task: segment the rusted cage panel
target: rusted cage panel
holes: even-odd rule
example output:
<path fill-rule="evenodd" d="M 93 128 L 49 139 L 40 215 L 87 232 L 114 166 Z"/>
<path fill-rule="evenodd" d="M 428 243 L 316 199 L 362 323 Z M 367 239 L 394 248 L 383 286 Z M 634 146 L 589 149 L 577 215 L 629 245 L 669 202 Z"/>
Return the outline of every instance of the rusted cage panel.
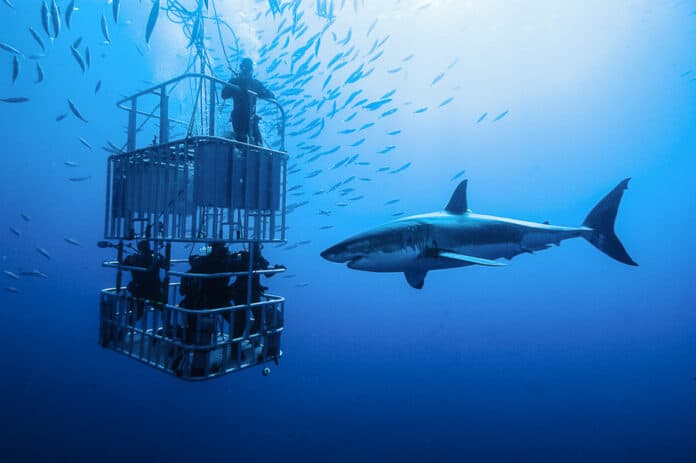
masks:
<path fill-rule="evenodd" d="M 133 298 L 124 291 L 118 292 L 113 288 L 101 291 L 100 310 L 100 344 L 104 347 L 124 354 L 163 371 L 188 380 L 200 380 L 209 379 L 271 361 L 277 361 L 281 355 L 280 340 L 284 325 L 284 298 L 265 294 L 262 301 L 254 304 L 205 310 L 195 310 Z"/>
<path fill-rule="evenodd" d="M 129 153 L 110 156 L 108 166 L 107 208 L 105 230 L 105 239 L 129 239 L 149 237 L 169 241 L 215 241 L 239 242 L 252 240 L 278 242 L 284 241 L 286 174 L 287 154 L 223 138 L 211 137 L 195 137 L 142 149 Z"/>

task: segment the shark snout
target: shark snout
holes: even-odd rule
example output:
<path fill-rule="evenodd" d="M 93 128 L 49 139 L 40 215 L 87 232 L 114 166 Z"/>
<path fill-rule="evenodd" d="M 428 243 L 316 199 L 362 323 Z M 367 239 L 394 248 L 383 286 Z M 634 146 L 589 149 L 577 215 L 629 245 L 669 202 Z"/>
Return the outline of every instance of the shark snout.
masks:
<path fill-rule="evenodd" d="M 344 254 L 341 249 L 337 246 L 333 246 L 326 249 L 320 253 L 320 256 L 329 261 L 337 263 L 342 263 L 347 260 Z"/>
<path fill-rule="evenodd" d="M 349 267 L 354 262 L 364 256 L 364 253 L 358 252 L 350 242 L 342 242 L 326 249 L 320 253 L 321 257 L 329 261 L 337 263 L 348 263 Z"/>

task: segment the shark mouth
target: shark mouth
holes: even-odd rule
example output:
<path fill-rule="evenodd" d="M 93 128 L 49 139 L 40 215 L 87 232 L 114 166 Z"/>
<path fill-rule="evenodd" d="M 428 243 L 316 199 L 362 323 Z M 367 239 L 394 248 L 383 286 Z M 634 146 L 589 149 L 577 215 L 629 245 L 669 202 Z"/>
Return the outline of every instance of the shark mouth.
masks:
<path fill-rule="evenodd" d="M 348 259 L 347 266 L 348 268 L 355 269 L 355 266 L 364 256 L 359 255 L 361 256 L 352 257 L 349 261 Z"/>

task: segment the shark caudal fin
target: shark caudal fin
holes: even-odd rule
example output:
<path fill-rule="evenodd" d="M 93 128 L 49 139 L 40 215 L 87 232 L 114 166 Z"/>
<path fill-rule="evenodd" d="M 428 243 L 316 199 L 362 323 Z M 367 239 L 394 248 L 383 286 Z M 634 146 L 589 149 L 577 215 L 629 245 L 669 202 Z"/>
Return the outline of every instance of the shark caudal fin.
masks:
<path fill-rule="evenodd" d="M 592 209 L 583 222 L 583 226 L 587 227 L 591 229 L 583 236 L 593 245 L 604 253 L 616 260 L 625 264 L 634 266 L 638 265 L 629 255 L 615 233 L 614 226 L 619 204 L 622 198 L 624 192 L 627 188 L 630 177 L 621 182 L 609 193 Z"/>

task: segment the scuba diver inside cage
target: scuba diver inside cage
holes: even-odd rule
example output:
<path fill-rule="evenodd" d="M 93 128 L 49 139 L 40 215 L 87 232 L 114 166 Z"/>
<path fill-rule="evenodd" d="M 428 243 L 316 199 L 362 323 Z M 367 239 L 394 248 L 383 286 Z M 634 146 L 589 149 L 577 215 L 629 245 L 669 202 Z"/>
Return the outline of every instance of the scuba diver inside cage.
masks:
<path fill-rule="evenodd" d="M 126 256 L 122 263 L 127 266 L 134 267 L 140 267 L 142 270 L 131 269 L 132 277 L 126 288 L 132 297 L 131 308 L 128 325 L 133 325 L 142 319 L 145 309 L 145 304 L 148 300 L 150 304 L 161 303 L 165 300 L 162 289 L 162 281 L 160 277 L 160 269 L 163 267 L 164 257 L 150 248 L 149 240 L 140 240 L 137 245 L 137 252 L 133 254 Z"/>
<path fill-rule="evenodd" d="M 200 278 L 192 276 L 181 277 L 180 294 L 184 297 L 178 305 L 183 308 L 202 310 L 235 306 L 247 304 L 247 299 L 251 303 L 260 302 L 267 287 L 261 284 L 259 274 L 254 274 L 251 279 L 251 299 L 247 293 L 249 278 L 244 275 L 237 276 L 234 282 L 228 286 L 230 276 L 217 276 L 209 278 Z M 192 255 L 189 259 L 190 268 L 187 273 L 194 274 L 209 274 L 243 272 L 249 269 L 249 251 L 242 250 L 231 254 L 224 242 L 212 242 L 210 248 L 210 252 L 205 255 Z M 271 267 L 269 262 L 261 255 L 261 245 L 254 244 L 254 261 L 253 270 L 276 270 L 285 269 L 284 265 L 275 265 Z M 234 315 L 234 337 L 240 337 L 246 329 L 247 319 L 245 310 L 235 310 Z M 196 316 L 188 316 L 189 320 L 186 324 L 185 342 L 199 341 L 195 320 Z M 261 310 L 258 306 L 252 310 L 254 320 L 250 332 L 258 332 L 260 328 Z M 221 317 L 229 323 L 233 323 L 229 312 L 223 312 Z M 271 277 L 272 273 L 265 276 Z"/>
<path fill-rule="evenodd" d="M 258 80 L 253 77 L 253 61 L 249 58 L 244 58 L 240 64 L 240 68 L 239 75 L 230 79 L 228 83 L 237 87 L 228 86 L 224 87 L 221 95 L 223 99 L 233 98 L 234 106 L 230 117 L 236 141 L 263 146 L 263 139 L 259 127 L 259 122 L 260 118 L 255 112 L 255 103 L 250 96 L 249 91 L 254 92 L 260 98 L 271 100 L 275 99 L 274 94 L 269 90 Z M 252 120 L 252 109 L 254 114 Z M 251 121 L 252 127 L 249 126 Z"/>
<path fill-rule="evenodd" d="M 252 275 L 250 283 L 248 276 L 238 275 L 233 283 L 229 285 L 230 275 L 203 277 L 202 274 L 221 274 L 249 271 L 249 252 L 245 250 L 231 253 L 224 242 L 212 242 L 206 255 L 190 255 L 188 275 L 182 277 L 179 292 L 183 296 L 178 307 L 196 310 L 225 309 L 213 314 L 190 312 L 183 317 L 180 337 L 185 344 L 197 346 L 209 346 L 215 344 L 220 333 L 230 332 L 234 339 L 242 338 L 246 333 L 251 334 L 258 333 L 262 328 L 275 329 L 282 321 L 282 316 L 271 312 L 276 308 L 272 304 L 266 308 L 266 327 L 261 327 L 263 306 L 239 307 L 250 303 L 260 302 L 267 287 L 261 284 L 259 274 Z M 254 270 L 275 270 L 286 269 L 281 265 L 270 266 L 269 262 L 261 255 L 261 246 L 254 244 Z M 279 350 L 279 334 L 269 334 L 267 339 L 269 354 L 277 357 Z M 201 372 L 197 365 L 201 365 L 206 354 L 205 350 L 198 349 L 192 358 L 195 376 Z M 240 347 L 239 341 L 231 344 L 232 358 L 237 358 Z M 182 365 L 183 353 L 173 362 L 173 368 L 176 372 Z M 246 293 L 251 282 L 251 295 Z M 225 322 L 229 325 L 229 330 L 222 327 Z M 265 274 L 268 278 L 274 274 Z"/>

